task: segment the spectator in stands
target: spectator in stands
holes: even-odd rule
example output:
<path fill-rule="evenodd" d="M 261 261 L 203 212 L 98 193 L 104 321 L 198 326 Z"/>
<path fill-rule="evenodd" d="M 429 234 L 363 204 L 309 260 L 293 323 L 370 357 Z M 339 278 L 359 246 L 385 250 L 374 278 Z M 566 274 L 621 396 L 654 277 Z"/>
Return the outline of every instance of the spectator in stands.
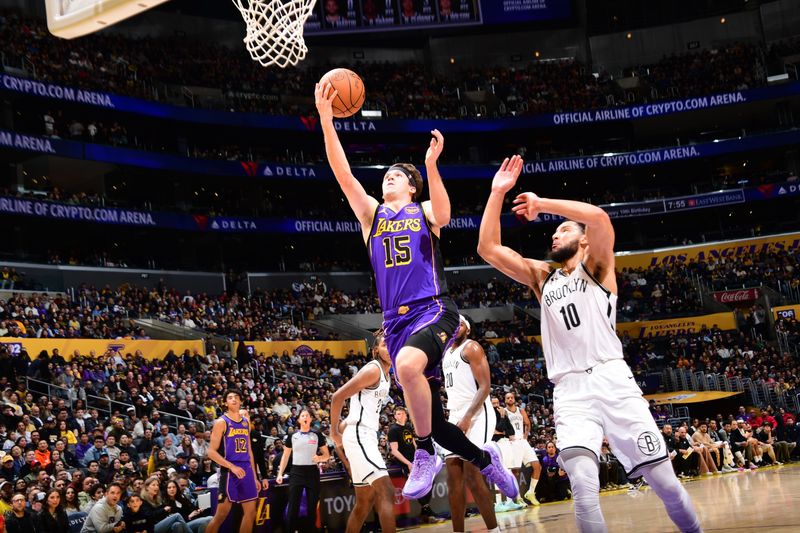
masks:
<path fill-rule="evenodd" d="M 778 443 L 774 436 L 771 423 L 765 419 L 761 427 L 756 430 L 755 437 L 759 442 L 762 452 L 767 454 L 773 464 L 780 465 L 788 461 L 789 451 L 787 442 Z"/>
<path fill-rule="evenodd" d="M 81 530 L 81 533 L 105 533 L 110 531 L 114 533 L 122 533 L 125 529 L 125 525 L 122 521 L 122 511 L 118 504 L 124 491 L 119 483 L 113 483 L 109 485 L 107 494 L 98 501 L 91 509 Z"/>
<path fill-rule="evenodd" d="M 624 469 L 617 459 L 611 451 L 608 441 L 604 438 L 601 448 L 601 453 L 599 458 L 600 466 L 600 485 L 601 489 L 615 489 L 628 483 Z"/>
<path fill-rule="evenodd" d="M 43 532 L 66 532 L 68 528 L 67 525 L 67 514 L 63 509 L 61 503 L 61 492 L 57 489 L 50 489 L 46 494 L 44 506 L 42 510 L 36 515 L 37 531 Z"/>
<path fill-rule="evenodd" d="M 566 473 L 560 467 L 558 463 L 558 451 L 554 442 L 551 441 L 546 444 L 546 453 L 542 459 L 542 467 L 543 475 L 536 487 L 536 497 L 541 503 L 564 500 L 569 496 L 569 482 Z"/>
<path fill-rule="evenodd" d="M 205 513 L 185 496 L 179 486 L 178 481 L 171 480 L 166 483 L 166 493 L 164 501 L 165 505 L 174 509 L 183 517 L 186 524 L 192 533 L 199 533 L 205 530 L 206 526 L 211 520 L 212 516 L 201 516 Z"/>
<path fill-rule="evenodd" d="M 149 515 L 154 528 L 154 533 L 191 533 L 189 530 L 183 517 L 173 506 L 166 505 L 161 493 L 160 485 L 161 479 L 157 474 L 147 479 L 144 484 L 141 494 L 144 510 Z"/>
<path fill-rule="evenodd" d="M 143 503 L 140 495 L 135 492 L 128 497 L 123 516 L 123 521 L 126 527 L 125 531 L 133 533 L 148 533 L 153 530 L 153 525 L 147 512 L 141 508 Z"/>
<path fill-rule="evenodd" d="M 704 458 L 710 459 L 711 466 L 713 465 L 712 473 L 718 470 L 725 473 L 734 471 L 729 465 L 724 462 L 724 448 L 723 443 L 714 441 L 708 431 L 708 423 L 704 422 L 699 422 L 699 426 L 696 431 L 692 434 L 692 443 L 696 450 L 699 447 Z"/>
<path fill-rule="evenodd" d="M 751 432 L 745 422 L 741 417 L 736 420 L 736 428 L 732 428 L 730 439 L 731 447 L 740 467 L 745 467 L 749 464 L 749 469 L 758 469 L 756 462 L 760 462 L 761 455 L 759 442 L 753 437 Z"/>
<path fill-rule="evenodd" d="M 34 515 L 26 509 L 26 500 L 25 495 L 21 493 L 16 493 L 12 499 L 12 511 L 6 512 L 4 516 L 5 522 L 5 529 L 6 533 L 30 533 L 36 531 Z"/>
<path fill-rule="evenodd" d="M 80 505 L 78 499 L 78 495 L 76 489 L 72 485 L 65 487 L 64 494 L 64 501 L 63 508 L 65 512 L 69 515 L 73 513 L 80 512 Z"/>
<path fill-rule="evenodd" d="M 697 454 L 693 454 L 693 450 L 687 439 L 680 437 L 680 427 L 678 433 L 674 433 L 670 424 L 665 424 L 662 428 L 662 435 L 664 439 L 672 461 L 673 468 L 678 476 L 685 477 L 694 475 L 698 472 L 700 459 Z"/>

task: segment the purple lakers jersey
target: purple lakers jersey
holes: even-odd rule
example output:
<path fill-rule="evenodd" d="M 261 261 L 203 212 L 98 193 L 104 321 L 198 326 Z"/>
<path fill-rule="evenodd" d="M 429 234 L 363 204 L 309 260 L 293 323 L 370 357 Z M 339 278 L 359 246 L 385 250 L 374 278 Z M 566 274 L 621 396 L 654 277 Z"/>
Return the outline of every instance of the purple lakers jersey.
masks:
<path fill-rule="evenodd" d="M 243 416 L 238 423 L 227 416 L 223 415 L 226 425 L 225 435 L 222 444 L 223 449 L 221 453 L 225 459 L 233 463 L 239 464 L 243 463 L 250 464 L 250 457 L 249 453 L 250 447 L 250 428 L 248 422 Z"/>
<path fill-rule="evenodd" d="M 447 290 L 439 246 L 439 238 L 432 232 L 424 214 L 421 204 L 415 202 L 406 205 L 397 214 L 384 205 L 380 205 L 376 211 L 368 242 L 370 259 L 375 275 L 376 287 L 383 311 L 397 308 L 406 303 L 445 294 Z"/>

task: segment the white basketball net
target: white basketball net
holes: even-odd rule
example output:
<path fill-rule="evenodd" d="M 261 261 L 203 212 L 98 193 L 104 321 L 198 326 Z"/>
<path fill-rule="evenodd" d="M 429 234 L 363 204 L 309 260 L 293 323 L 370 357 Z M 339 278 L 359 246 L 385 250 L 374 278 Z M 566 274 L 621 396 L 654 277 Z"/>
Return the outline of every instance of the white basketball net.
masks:
<path fill-rule="evenodd" d="M 246 22 L 247 32 L 244 42 L 252 58 L 264 66 L 276 65 L 282 68 L 293 65 L 304 59 L 308 51 L 303 38 L 303 25 L 311 13 L 316 0 L 233 0 Z"/>

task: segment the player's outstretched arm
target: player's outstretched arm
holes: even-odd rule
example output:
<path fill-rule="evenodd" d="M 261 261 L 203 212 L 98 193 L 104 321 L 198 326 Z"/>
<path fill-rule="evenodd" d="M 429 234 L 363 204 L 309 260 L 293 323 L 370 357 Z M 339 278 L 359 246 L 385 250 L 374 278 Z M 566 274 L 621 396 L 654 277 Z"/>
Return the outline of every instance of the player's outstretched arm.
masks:
<path fill-rule="evenodd" d="M 344 401 L 360 391 L 373 386 L 380 381 L 380 370 L 377 365 L 369 364 L 359 370 L 359 372 L 344 385 L 334 393 L 331 399 L 331 423 L 330 434 L 337 448 L 342 447 L 342 434 L 339 429 Z"/>
<path fill-rule="evenodd" d="M 491 265 L 518 282 L 534 288 L 538 293 L 541 282 L 550 270 L 548 263 L 525 258 L 510 248 L 502 245 L 500 217 L 505 196 L 515 185 L 523 166 L 523 161 L 520 156 L 516 155 L 511 158 L 506 158 L 493 179 L 491 192 L 486 204 L 479 231 L 478 254 Z"/>
<path fill-rule="evenodd" d="M 336 178 L 352 209 L 365 231 L 370 229 L 375 211 L 379 203 L 376 199 L 368 195 L 358 180 L 354 177 L 333 123 L 332 100 L 338 95 L 329 82 L 323 84 L 317 84 L 315 90 L 315 103 L 320 116 L 320 122 L 324 137 L 326 153 L 329 164 Z"/>
<path fill-rule="evenodd" d="M 467 344 L 461 354 L 469 364 L 475 380 L 478 385 L 478 390 L 463 417 L 457 424 L 459 428 L 466 433 L 469 429 L 471 422 L 477 414 L 482 408 L 491 391 L 491 378 L 489 365 L 483 347 L 477 342 L 473 340 L 466 340 Z"/>
<path fill-rule="evenodd" d="M 432 138 L 425 159 L 426 170 L 430 195 L 430 200 L 423 203 L 423 208 L 429 221 L 433 227 L 440 228 L 447 225 L 450 221 L 451 217 L 451 204 L 440 174 L 437 165 L 438 159 L 443 150 L 444 144 L 444 137 L 438 129 L 431 130 Z"/>
<path fill-rule="evenodd" d="M 533 193 L 527 192 L 519 195 L 515 198 L 513 212 L 519 216 L 523 216 L 528 220 L 533 220 L 542 212 L 559 215 L 586 225 L 586 237 L 590 244 L 584 261 L 593 274 L 604 284 L 608 281 L 615 283 L 614 274 L 614 246 L 615 236 L 614 229 L 609 216 L 603 209 L 587 203 L 570 200 L 541 198 Z"/>

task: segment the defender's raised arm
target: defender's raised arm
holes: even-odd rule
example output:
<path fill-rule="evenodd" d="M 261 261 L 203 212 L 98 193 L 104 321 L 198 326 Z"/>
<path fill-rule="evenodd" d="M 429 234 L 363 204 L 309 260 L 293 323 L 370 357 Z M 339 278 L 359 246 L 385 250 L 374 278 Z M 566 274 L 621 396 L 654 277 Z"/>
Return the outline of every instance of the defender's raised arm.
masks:
<path fill-rule="evenodd" d="M 545 262 L 525 258 L 514 250 L 502 244 L 500 216 L 502 210 L 504 197 L 515 185 L 523 166 L 523 161 L 520 156 L 516 155 L 510 159 L 506 158 L 493 179 L 491 193 L 487 201 L 481 223 L 479 234 L 478 252 L 481 257 L 494 267 L 513 279 L 528 286 L 533 287 L 538 294 L 540 284 L 551 268 Z"/>

